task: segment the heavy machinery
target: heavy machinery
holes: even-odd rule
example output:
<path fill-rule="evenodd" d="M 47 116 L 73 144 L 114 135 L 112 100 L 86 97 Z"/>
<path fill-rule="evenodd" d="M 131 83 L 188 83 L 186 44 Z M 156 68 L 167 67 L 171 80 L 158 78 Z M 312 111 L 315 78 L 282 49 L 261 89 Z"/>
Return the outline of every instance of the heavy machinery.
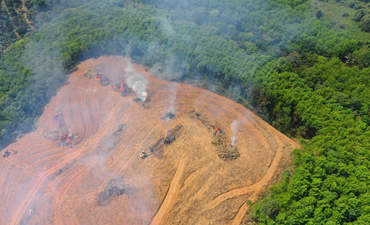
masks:
<path fill-rule="evenodd" d="M 54 119 L 58 121 L 59 132 L 59 136 L 60 146 L 67 146 L 72 147 L 72 145 L 76 145 L 81 142 L 81 138 L 77 135 L 73 134 L 68 128 L 66 122 L 65 122 L 63 113 L 59 111 L 55 116 Z"/>
<path fill-rule="evenodd" d="M 110 84 L 110 83 L 109 79 L 105 76 L 99 73 L 97 73 L 96 78 L 99 82 L 100 80 L 100 84 L 103 86 L 106 86 Z"/>
<path fill-rule="evenodd" d="M 148 157 L 149 156 L 146 152 L 142 151 L 139 156 L 141 159 L 144 159 Z"/>
<path fill-rule="evenodd" d="M 119 91 L 123 97 L 128 96 L 130 94 L 130 90 L 128 86 L 124 83 L 124 80 L 121 80 L 120 83 L 115 83 L 112 87 L 115 91 Z"/>
<path fill-rule="evenodd" d="M 129 95 L 130 93 L 130 89 L 123 80 L 121 80 L 120 87 L 121 96 L 122 96 L 124 97 Z"/>

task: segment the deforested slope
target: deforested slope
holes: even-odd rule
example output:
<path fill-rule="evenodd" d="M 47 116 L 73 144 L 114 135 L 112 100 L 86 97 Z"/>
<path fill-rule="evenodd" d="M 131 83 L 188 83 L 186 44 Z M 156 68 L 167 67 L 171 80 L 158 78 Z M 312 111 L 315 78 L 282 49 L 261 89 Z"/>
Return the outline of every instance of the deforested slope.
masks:
<path fill-rule="evenodd" d="M 226 98 L 205 90 L 184 84 L 161 80 L 148 73 L 143 66 L 131 64 L 129 60 L 122 57 L 106 56 L 96 59 L 90 59 L 81 63 L 76 71 L 69 76 L 68 82 L 47 105 L 37 123 L 37 128 L 3 150 L 0 167 L 0 200 L 5 207 L 0 207 L 0 224 L 167 224 L 240 224 L 248 208 L 248 200 L 254 201 L 258 196 L 276 177 L 280 170 L 281 165 L 289 161 L 289 154 L 297 144 L 240 105 Z M 135 82 L 128 82 L 130 75 Z"/>

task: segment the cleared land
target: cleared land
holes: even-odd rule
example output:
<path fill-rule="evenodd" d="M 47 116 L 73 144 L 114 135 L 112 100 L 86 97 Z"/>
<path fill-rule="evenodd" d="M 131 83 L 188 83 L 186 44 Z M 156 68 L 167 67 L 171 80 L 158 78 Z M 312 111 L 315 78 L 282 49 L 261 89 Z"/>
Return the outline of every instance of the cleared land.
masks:
<path fill-rule="evenodd" d="M 276 177 L 282 164 L 288 162 L 291 150 L 298 147 L 296 143 L 279 132 L 244 107 L 228 99 L 205 90 L 182 84 L 160 80 L 150 74 L 142 66 L 133 65 L 134 70 L 143 75 L 148 82 L 148 101 L 144 104 L 133 100 L 138 96 L 133 92 L 123 95 L 111 86 L 125 78 L 125 69 L 129 63 L 124 57 L 107 56 L 82 62 L 70 76 L 68 82 L 48 104 L 39 120 L 35 131 L 26 135 L 2 151 L 0 167 L 0 224 L 20 225 L 105 224 L 239 224 L 248 209 L 247 200 L 255 201 L 258 196 Z M 94 73 L 101 73 L 111 82 L 103 87 L 96 78 Z M 63 132 L 72 137 L 71 143 L 66 143 Z"/>

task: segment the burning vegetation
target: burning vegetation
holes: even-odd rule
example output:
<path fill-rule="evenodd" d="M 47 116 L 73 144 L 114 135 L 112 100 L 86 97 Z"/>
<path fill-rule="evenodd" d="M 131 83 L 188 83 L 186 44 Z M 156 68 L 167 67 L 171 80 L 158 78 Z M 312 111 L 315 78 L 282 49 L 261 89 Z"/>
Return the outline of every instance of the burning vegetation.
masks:
<path fill-rule="evenodd" d="M 43 222 L 54 220 L 62 224 L 92 224 L 150 224 L 177 223 L 180 217 L 187 224 L 198 224 L 205 219 L 217 224 L 227 224 L 240 213 L 244 215 L 241 205 L 251 193 L 259 195 L 274 174 L 282 153 L 276 154 L 277 160 L 271 163 L 271 150 L 264 147 L 273 145 L 255 144 L 265 139 L 259 137 L 266 136 L 264 129 L 253 128 L 254 124 L 244 120 L 238 121 L 238 126 L 251 129 L 247 136 L 254 136 L 253 142 L 237 143 L 238 148 L 232 146 L 232 140 L 222 128 L 229 126 L 235 118 L 235 112 L 241 112 L 250 116 L 252 113 L 234 102 L 210 92 L 184 84 L 169 82 L 155 78 L 142 67 L 135 64 L 135 71 L 142 75 L 137 81 L 142 81 L 145 77 L 147 85 L 145 103 L 150 102 L 150 108 L 137 107 L 133 100 L 138 97 L 140 105 L 144 99 L 137 93 L 127 81 L 124 65 L 128 64 L 126 59 L 119 57 L 102 57 L 97 59 L 92 59 L 78 66 L 78 70 L 70 76 L 68 84 L 62 88 L 45 109 L 44 113 L 39 120 L 36 131 L 22 137 L 19 141 L 2 152 L 4 158 L 0 171 L 9 175 L 0 177 L 0 182 L 4 191 L 0 195 L 5 204 L 14 206 L 9 214 L 2 214 L 6 224 L 19 224 L 21 220 L 26 224 L 47 224 Z M 280 145 L 293 144 L 285 137 L 284 142 L 279 140 L 283 137 L 266 124 L 270 136 Z M 21 219 L 28 208 L 32 207 L 31 201 L 43 206 L 45 210 L 34 211 L 31 218 Z M 109 85 L 104 86 L 95 78 L 99 73 L 109 81 Z M 205 218 L 204 214 L 215 215 L 221 210 L 226 213 L 220 217 Z M 264 146 L 258 152 L 248 153 L 256 146 Z M 239 140 L 246 140 L 246 134 L 237 133 Z M 222 121 L 217 121 L 220 111 L 225 115 Z M 27 183 L 23 185 L 17 181 L 27 178 Z M 195 108 L 203 112 L 208 109 L 207 114 L 196 111 L 188 112 Z M 92 67 L 90 71 L 96 75 L 84 75 Z M 19 157 L 12 157 L 16 151 L 20 152 Z M 122 97 L 122 92 L 128 92 L 128 96 Z M 263 176 L 260 183 L 252 184 Z M 253 147 L 245 149 L 245 143 Z M 73 147 L 74 151 L 70 151 L 66 146 Z M 265 176 L 261 171 L 268 171 Z M 73 220 L 81 217 L 81 221 Z"/>
<path fill-rule="evenodd" d="M 99 81 L 102 86 L 106 86 L 111 85 L 112 89 L 116 91 L 120 92 L 122 97 L 128 97 L 133 91 L 136 96 L 133 101 L 141 104 L 144 108 L 148 108 L 148 104 L 150 97 L 147 90 L 148 82 L 144 75 L 134 69 L 130 61 L 128 61 L 124 71 L 120 72 L 119 74 L 115 73 L 112 74 L 112 72 L 106 69 L 97 68 L 93 69 L 90 68 L 85 71 L 84 76 L 89 79 L 95 78 Z"/>
<path fill-rule="evenodd" d="M 59 141 L 59 145 L 64 147 L 66 146 L 71 147 L 75 145 L 78 145 L 82 140 L 82 139 L 79 135 L 72 133 L 65 122 L 63 112 L 59 111 L 55 114 L 54 119 L 54 121 L 56 121 L 58 125 L 58 129 L 44 132 L 44 137 L 49 140 L 54 141 Z"/>
<path fill-rule="evenodd" d="M 240 154 L 237 148 L 234 146 L 232 144 L 229 140 L 230 140 L 222 130 L 217 128 L 214 132 L 212 140 L 212 144 L 216 146 L 216 151 L 219 158 L 226 161 L 234 160 L 240 157 Z"/>
<path fill-rule="evenodd" d="M 144 159 L 151 155 L 155 155 L 156 156 L 161 157 L 163 153 L 163 148 L 165 145 L 169 145 L 173 143 L 180 134 L 180 132 L 183 127 L 182 125 L 177 125 L 175 128 L 168 130 L 166 136 L 160 138 L 150 147 L 149 152 L 144 152 L 146 151 L 141 152 L 139 156 L 140 158 Z"/>
<path fill-rule="evenodd" d="M 205 127 L 207 127 L 210 132 L 212 132 L 212 143 L 216 148 L 216 152 L 219 158 L 225 161 L 230 161 L 239 158 L 240 154 L 238 150 L 233 144 L 222 129 L 216 126 L 209 121 L 206 117 L 195 111 L 190 112 L 190 114 L 191 118 L 199 120 Z"/>

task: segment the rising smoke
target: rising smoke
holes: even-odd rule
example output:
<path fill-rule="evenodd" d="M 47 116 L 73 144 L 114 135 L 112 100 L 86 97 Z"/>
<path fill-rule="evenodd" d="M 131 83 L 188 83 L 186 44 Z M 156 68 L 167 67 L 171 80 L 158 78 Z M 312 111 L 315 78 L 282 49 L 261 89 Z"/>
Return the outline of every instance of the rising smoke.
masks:
<path fill-rule="evenodd" d="M 231 124 L 232 137 L 231 140 L 232 146 L 235 147 L 237 143 L 238 133 L 238 121 L 236 120 L 234 120 Z"/>
<path fill-rule="evenodd" d="M 127 85 L 136 93 L 139 99 L 143 102 L 145 102 L 147 98 L 148 95 L 147 90 L 148 80 L 140 73 L 136 71 L 135 70 L 131 62 L 128 62 L 128 64 L 125 69 L 125 77 Z"/>
<path fill-rule="evenodd" d="M 214 54 L 213 50 L 219 47 L 219 43 L 233 42 L 237 38 L 249 40 L 253 29 L 244 31 L 243 37 L 232 37 L 228 35 L 228 27 L 219 28 L 213 27 L 207 30 L 202 24 L 210 23 L 218 17 L 227 22 L 230 27 L 237 26 L 238 21 L 224 17 L 223 12 L 213 8 L 212 13 L 213 17 L 206 13 L 198 13 L 191 10 L 194 1 L 181 1 L 177 6 L 174 2 L 168 8 L 174 18 L 162 16 L 158 14 L 152 15 L 160 24 L 158 33 L 162 34 L 168 43 L 178 43 L 180 47 L 166 48 L 157 40 L 145 44 L 133 34 L 129 42 L 126 38 L 114 37 L 116 42 L 103 41 L 97 44 L 96 50 L 92 55 L 97 56 L 109 53 L 134 56 L 134 50 L 136 46 L 149 46 L 140 50 L 145 51 L 143 59 L 149 61 L 153 72 L 157 75 L 169 80 L 178 80 L 189 77 L 199 80 L 209 79 L 202 73 L 203 69 L 199 69 L 189 72 L 191 68 L 202 68 L 199 62 L 208 63 L 213 74 L 222 74 L 223 72 L 218 62 L 214 62 L 207 56 Z M 32 73 L 32 84 L 28 91 L 38 93 L 38 89 L 44 89 L 45 96 L 36 96 L 44 99 L 52 96 L 65 80 L 67 73 L 63 64 L 63 51 L 71 46 L 66 47 L 62 44 L 54 44 L 58 42 L 67 44 L 70 40 L 62 32 L 74 28 L 69 20 L 71 16 L 64 16 L 55 16 L 55 19 L 41 27 L 43 34 L 27 43 L 22 61 Z M 249 53 L 254 51 L 255 46 L 244 46 L 247 53 L 241 53 L 235 56 L 229 56 L 230 70 L 234 70 L 236 74 L 241 74 L 245 76 L 255 73 L 259 65 L 265 63 L 265 58 L 261 62 L 260 58 Z M 136 71 L 130 61 L 125 70 L 125 80 L 127 84 L 136 94 L 141 101 L 146 101 L 148 96 L 148 81 L 143 74 Z M 101 11 L 100 4 L 107 4 L 113 7 L 125 1 L 114 0 L 110 1 L 83 0 L 77 1 L 73 0 L 60 7 L 56 11 L 70 7 L 72 2 L 79 2 L 78 6 L 87 2 L 86 6 L 89 10 L 88 16 L 81 18 L 85 20 L 95 20 L 102 18 L 105 11 Z M 222 35 L 226 42 L 216 42 L 221 39 L 215 39 L 215 43 L 204 43 L 197 30 L 192 30 L 193 34 L 189 34 L 184 28 L 194 24 L 199 25 L 198 30 L 206 29 L 208 33 L 217 33 Z M 108 156 L 98 155 L 104 160 L 86 160 L 86 164 L 95 168 L 97 174 L 103 174 L 102 179 L 106 177 L 113 177 L 117 175 L 107 168 L 104 163 Z M 178 89 L 174 84 L 170 96 L 166 100 L 167 112 L 176 113 L 176 101 Z M 231 141 L 233 146 L 237 145 L 238 139 L 238 121 L 236 120 L 231 123 L 232 136 Z M 240 95 L 240 87 L 236 82 L 230 90 L 230 96 L 236 97 Z M 146 204 L 145 199 L 139 199 L 136 206 L 146 212 L 151 210 Z M 221 85 L 214 84 L 211 80 L 207 80 L 207 88 L 219 93 Z M 77 35 L 88 33 L 83 25 L 85 21 L 74 21 L 79 23 Z M 186 48 L 181 46 L 192 46 L 190 54 L 193 58 L 184 57 Z M 182 25 L 174 24 L 173 19 L 180 19 L 184 21 Z M 111 13 L 111 21 L 118 17 L 122 11 L 118 13 Z M 145 178 L 148 189 L 152 188 L 150 179 Z M 294 34 L 295 28 L 292 24 L 289 28 L 290 33 Z M 235 10 L 229 6 L 225 3 L 225 11 Z M 272 47 L 266 48 L 261 54 L 272 51 Z M 247 64 L 248 71 L 239 68 Z M 223 4 L 210 1 L 209 5 Z M 76 12 L 70 9 L 68 13 L 72 15 Z M 281 33 L 285 33 L 288 28 L 283 28 Z M 90 7 L 97 3 L 97 7 Z M 98 24 L 104 28 L 104 24 Z M 83 57 L 89 57 L 88 53 Z M 219 59 L 225 55 L 219 55 Z M 105 32 L 100 30 L 96 32 Z M 259 63 L 255 64 L 259 59 Z"/>

